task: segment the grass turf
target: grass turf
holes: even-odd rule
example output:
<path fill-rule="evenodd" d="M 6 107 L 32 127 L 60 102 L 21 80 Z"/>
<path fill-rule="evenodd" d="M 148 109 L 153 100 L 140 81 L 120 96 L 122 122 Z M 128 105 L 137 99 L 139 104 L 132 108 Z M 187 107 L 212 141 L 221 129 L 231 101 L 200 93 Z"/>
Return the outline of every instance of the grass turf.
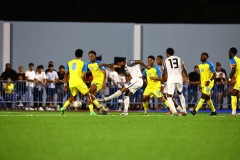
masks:
<path fill-rule="evenodd" d="M 157 159 L 187 159 L 191 160 L 204 159 L 216 159 L 235 160 L 240 159 L 239 151 L 240 147 L 240 117 L 230 117 L 226 114 L 219 114 L 215 117 L 208 116 L 209 113 L 199 113 L 195 116 L 189 115 L 185 117 L 179 117 L 167 116 L 166 113 L 152 113 L 148 116 L 143 116 L 135 112 L 130 112 L 128 116 L 119 116 L 119 113 L 115 112 L 105 116 L 89 116 L 89 112 L 65 112 L 65 116 L 60 116 L 59 112 L 12 112 L 0 111 L 0 160 L 46 160 L 44 159 L 58 160 L 62 159 L 95 160 L 103 159 L 106 160 L 134 159 L 138 160 Z"/>

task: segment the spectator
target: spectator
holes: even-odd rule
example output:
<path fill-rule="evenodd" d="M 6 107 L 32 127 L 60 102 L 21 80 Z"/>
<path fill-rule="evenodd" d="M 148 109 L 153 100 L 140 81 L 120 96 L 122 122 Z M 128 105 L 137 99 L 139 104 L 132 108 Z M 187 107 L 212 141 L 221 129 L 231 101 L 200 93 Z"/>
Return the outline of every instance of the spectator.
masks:
<path fill-rule="evenodd" d="M 5 104 L 7 104 L 7 108 L 12 109 L 12 108 L 14 101 L 14 84 L 12 82 L 11 78 L 8 78 L 6 83 L 4 85 L 4 87 L 3 85 L 5 95 L 4 98 L 7 103 Z"/>
<path fill-rule="evenodd" d="M 52 64 L 54 68 L 54 63 L 53 61 L 49 61 L 48 63 L 48 67 L 51 63 Z M 49 68 L 45 70 L 45 74 L 47 74 L 48 71 L 49 73 Z M 53 69 L 53 70 L 57 72 L 55 69 Z"/>
<path fill-rule="evenodd" d="M 19 66 L 18 69 L 17 77 L 19 77 L 19 75 L 21 75 L 24 81 L 25 79 L 25 75 L 23 66 Z"/>
<path fill-rule="evenodd" d="M 21 109 L 25 109 L 21 107 L 27 106 L 26 105 L 26 82 L 23 78 L 23 75 L 19 74 L 18 77 L 18 81 L 16 81 L 16 87 L 15 91 L 16 89 L 17 99 L 18 105 L 20 108 Z"/>
<path fill-rule="evenodd" d="M 31 101 L 33 101 L 34 84 L 35 76 L 34 65 L 33 63 L 29 63 L 29 71 L 28 69 L 25 73 L 26 82 L 27 90 L 27 100 L 28 102 L 25 107 L 25 110 L 34 110 L 34 109 L 30 107 L 31 103 Z"/>
<path fill-rule="evenodd" d="M 17 72 L 11 68 L 11 64 L 9 63 L 8 62 L 5 66 L 5 70 L 1 75 L 1 79 L 4 80 L 8 80 L 6 79 L 11 78 L 12 81 L 16 81 L 17 79 Z"/>
<path fill-rule="evenodd" d="M 49 64 L 48 67 L 49 70 L 46 75 L 47 79 L 46 92 L 47 96 L 46 103 L 46 110 L 56 110 L 52 108 L 54 107 L 53 106 L 51 107 L 50 108 L 50 104 L 54 105 L 54 96 L 56 92 L 56 88 L 55 88 L 56 86 L 55 85 L 58 80 L 58 75 L 56 71 L 54 71 L 54 67 L 53 64 Z"/>
<path fill-rule="evenodd" d="M 218 105 L 218 109 L 222 109 L 223 98 L 223 94 L 225 90 L 224 88 L 226 83 L 227 83 L 225 75 L 225 73 L 221 71 L 221 66 L 219 65 L 217 66 L 216 67 L 216 76 L 215 80 L 214 93 L 214 99 L 217 105 Z"/>
<path fill-rule="evenodd" d="M 189 73 L 188 78 L 189 78 L 188 91 L 188 106 L 189 108 L 194 107 L 196 103 L 198 100 L 198 87 L 200 80 L 200 78 L 199 69 L 197 65 L 195 66 L 194 67 L 194 71 Z"/>
<path fill-rule="evenodd" d="M 5 110 L 6 109 L 6 105 L 2 96 L 1 91 L 0 93 L 0 110 L 4 109 Z"/>
<path fill-rule="evenodd" d="M 219 66 L 221 67 L 221 70 L 219 70 L 225 74 L 225 78 L 228 79 L 227 73 L 225 69 L 223 68 L 222 67 L 220 62 L 216 62 L 216 67 Z M 217 72 L 217 69 L 216 70 Z"/>
<path fill-rule="evenodd" d="M 57 72 L 58 76 L 58 82 L 56 83 L 57 99 L 57 110 L 60 110 L 60 106 L 63 106 L 63 99 L 66 93 L 65 94 L 64 87 L 64 83 L 65 67 L 62 65 L 59 66 L 59 71 Z"/>
<path fill-rule="evenodd" d="M 39 65 L 37 68 L 35 78 L 34 96 L 34 107 L 38 109 L 36 110 L 43 111 L 44 109 L 42 107 L 43 97 L 43 93 L 46 83 L 46 75 L 44 71 L 42 70 L 44 69 L 43 65 Z"/>

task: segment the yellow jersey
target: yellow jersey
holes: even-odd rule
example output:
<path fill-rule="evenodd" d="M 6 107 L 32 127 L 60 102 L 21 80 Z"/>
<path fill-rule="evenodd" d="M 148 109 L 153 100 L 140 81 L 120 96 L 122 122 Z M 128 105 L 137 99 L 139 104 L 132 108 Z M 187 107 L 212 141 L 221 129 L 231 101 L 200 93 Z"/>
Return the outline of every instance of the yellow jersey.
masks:
<path fill-rule="evenodd" d="M 4 85 L 5 93 L 7 94 L 11 94 L 13 92 L 14 88 L 14 84 L 12 82 L 8 87 L 8 84 L 6 82 Z"/>
<path fill-rule="evenodd" d="M 93 77 L 93 81 L 98 81 L 102 83 L 103 83 L 104 78 L 104 74 L 103 72 L 104 68 L 103 66 L 99 66 L 99 64 L 102 62 L 98 60 L 94 61 L 96 62 L 89 62 L 87 66 L 88 66 L 88 68 L 91 72 Z"/>
<path fill-rule="evenodd" d="M 234 77 L 235 77 L 237 82 L 240 81 L 240 58 L 239 58 L 236 56 L 232 57 L 230 60 L 230 64 L 231 68 L 234 67 L 236 67 L 236 71 Z"/>
<path fill-rule="evenodd" d="M 205 87 L 205 82 L 211 79 L 211 78 L 213 74 L 214 73 L 216 72 L 213 63 L 212 63 L 208 61 L 204 62 L 206 63 L 202 63 L 198 65 L 200 74 L 200 78 L 201 84 L 199 84 L 203 87 Z M 209 86 L 213 86 L 214 84 L 214 80 L 212 80 L 209 85 Z"/>
<path fill-rule="evenodd" d="M 79 86 L 83 83 L 84 83 L 82 79 L 83 73 L 83 72 L 87 72 L 87 67 L 86 63 L 79 59 L 73 59 L 69 61 L 67 65 L 65 70 L 69 72 L 69 87 L 74 87 Z"/>
<path fill-rule="evenodd" d="M 151 80 L 150 77 L 161 77 L 161 73 L 162 74 L 160 69 L 158 68 L 160 67 L 154 66 L 149 69 L 145 69 L 142 74 L 145 76 L 146 76 L 147 80 L 147 87 L 157 89 L 159 89 L 161 85 L 161 82 L 156 80 Z"/>

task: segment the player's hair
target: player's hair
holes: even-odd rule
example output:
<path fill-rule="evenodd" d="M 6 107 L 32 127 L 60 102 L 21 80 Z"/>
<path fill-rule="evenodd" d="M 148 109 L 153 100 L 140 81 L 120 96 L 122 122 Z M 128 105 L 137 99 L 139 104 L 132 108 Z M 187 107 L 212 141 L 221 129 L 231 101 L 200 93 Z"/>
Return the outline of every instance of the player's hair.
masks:
<path fill-rule="evenodd" d="M 154 60 L 155 60 L 155 57 L 151 55 L 147 57 L 150 58 Z"/>
<path fill-rule="evenodd" d="M 204 52 L 201 54 L 204 54 L 208 59 L 209 57 L 208 53 Z"/>
<path fill-rule="evenodd" d="M 237 49 L 235 47 L 231 47 L 233 48 L 230 48 L 230 52 L 232 52 L 235 56 L 237 53 Z"/>
<path fill-rule="evenodd" d="M 158 55 L 157 58 L 163 59 L 163 56 L 162 55 Z"/>
<path fill-rule="evenodd" d="M 48 67 L 48 68 L 53 67 L 55 66 L 53 64 L 49 64 Z"/>
<path fill-rule="evenodd" d="M 97 57 L 96 55 L 96 60 L 102 61 L 102 55 L 98 55 Z"/>
<path fill-rule="evenodd" d="M 96 57 L 96 52 L 92 50 L 91 51 L 90 50 L 88 54 L 92 54 L 91 53 L 95 55 Z"/>
<path fill-rule="evenodd" d="M 166 52 L 170 55 L 172 55 L 170 56 L 174 55 L 174 49 L 172 48 L 167 48 Z"/>
<path fill-rule="evenodd" d="M 75 52 L 75 56 L 78 57 L 82 57 L 83 53 L 83 50 L 81 49 L 77 49 Z"/>
<path fill-rule="evenodd" d="M 59 71 L 62 67 L 64 69 L 66 68 L 62 65 L 60 65 L 59 67 Z"/>
<path fill-rule="evenodd" d="M 35 66 L 34 65 L 33 63 L 29 63 L 29 67 L 31 66 Z"/>

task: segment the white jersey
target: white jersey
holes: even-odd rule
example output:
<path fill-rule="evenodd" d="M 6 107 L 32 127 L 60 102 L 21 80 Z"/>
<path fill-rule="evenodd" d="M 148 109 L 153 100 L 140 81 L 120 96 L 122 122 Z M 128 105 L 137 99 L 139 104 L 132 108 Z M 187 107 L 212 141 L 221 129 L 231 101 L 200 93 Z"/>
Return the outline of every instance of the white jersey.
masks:
<path fill-rule="evenodd" d="M 167 74 L 168 77 L 167 80 L 169 83 L 181 83 L 183 82 L 182 77 L 182 67 L 180 66 L 184 65 L 184 63 L 182 59 L 176 56 L 172 56 L 168 57 L 165 61 L 165 67 Z"/>
<path fill-rule="evenodd" d="M 125 67 L 125 70 L 128 71 L 132 78 L 138 77 L 142 77 L 142 72 L 141 74 L 140 66 L 138 64 L 134 64 L 134 61 L 132 60 L 130 61 L 128 61 Z"/>

